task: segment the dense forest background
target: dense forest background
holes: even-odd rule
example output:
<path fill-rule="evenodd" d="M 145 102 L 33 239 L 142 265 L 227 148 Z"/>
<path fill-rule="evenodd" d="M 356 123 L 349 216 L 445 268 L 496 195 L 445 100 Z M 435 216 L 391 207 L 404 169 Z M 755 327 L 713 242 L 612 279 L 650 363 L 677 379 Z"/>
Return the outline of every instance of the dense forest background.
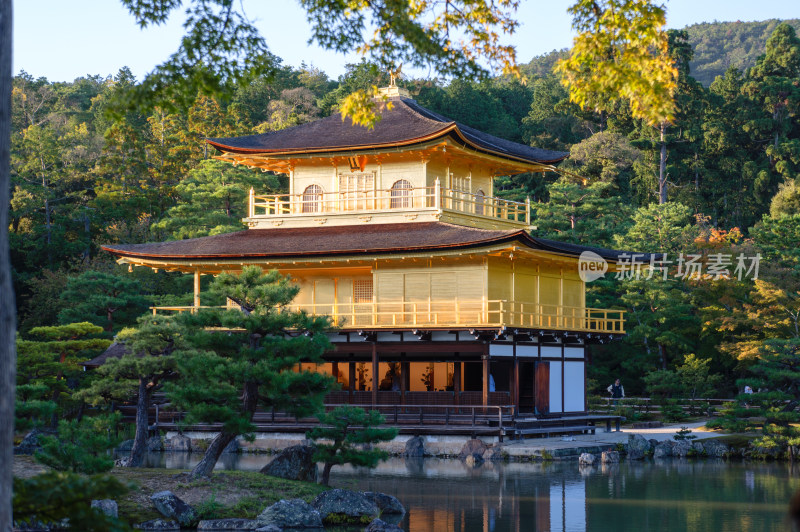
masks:
<path fill-rule="evenodd" d="M 708 395 L 732 396 L 757 359 L 770 354 L 795 354 L 800 340 L 800 193 L 796 183 L 800 161 L 800 42 L 796 35 L 799 19 L 781 25 L 778 21 L 698 24 L 670 34 L 670 50 L 679 68 L 678 113 L 674 122 L 653 127 L 633 118 L 625 106 L 599 115 L 572 105 L 551 67 L 563 53 L 555 51 L 524 65 L 525 82 L 502 77 L 481 81 L 402 80 L 421 105 L 494 135 L 540 147 L 570 151 L 570 158 L 561 166 L 570 175 L 526 174 L 497 180 L 495 195 L 520 200 L 529 195 L 535 205 L 536 235 L 599 246 L 666 253 L 674 260 L 681 253 L 761 256 L 759 281 L 670 275 L 667 279 L 607 279 L 591 284 L 588 306 L 628 309 L 627 336 L 613 345 L 594 347 L 591 376 L 599 390 L 620 375 L 629 394 L 652 392 L 689 364 L 705 363 L 714 374 Z M 195 237 L 243 229 L 246 194 L 252 185 L 258 194 L 285 191 L 287 178 L 235 167 L 217 161 L 205 138 L 261 133 L 289 127 L 335 113 L 342 98 L 354 90 L 387 83 L 386 75 L 367 63 L 359 63 L 336 81 L 314 66 L 284 67 L 275 78 L 260 80 L 238 90 L 228 102 L 199 96 L 187 113 L 155 108 L 113 117 L 106 111 L 138 82 L 126 67 L 113 76 L 86 76 L 64 84 L 20 72 L 13 81 L 11 248 L 21 336 L 25 337 L 33 327 L 90 319 L 111 335 L 154 304 L 191 304 L 191 278 L 138 268 L 126 272 L 98 247 L 106 243 L 134 243 Z"/>

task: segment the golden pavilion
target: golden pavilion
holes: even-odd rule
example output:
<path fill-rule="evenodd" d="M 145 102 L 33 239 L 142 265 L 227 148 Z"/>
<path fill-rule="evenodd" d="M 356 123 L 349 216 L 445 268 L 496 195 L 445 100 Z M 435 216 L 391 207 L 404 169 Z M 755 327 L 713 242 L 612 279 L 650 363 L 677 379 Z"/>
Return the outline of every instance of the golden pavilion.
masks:
<path fill-rule="evenodd" d="M 201 307 L 200 277 L 256 265 L 288 275 L 302 287 L 293 305 L 315 315 L 331 315 L 339 327 L 329 335 L 336 348 L 325 356 L 326 363 L 315 369 L 333 375 L 342 386 L 326 400 L 334 404 L 506 407 L 517 413 L 545 416 L 586 414 L 587 345 L 624 335 L 623 311 L 586 308 L 584 283 L 578 273 L 579 255 L 590 249 L 614 266 L 621 252 L 563 243 L 532 236 L 531 204 L 495 198 L 495 177 L 550 170 L 568 154 L 517 144 L 467 127 L 420 106 L 400 87 L 381 89 L 387 102 L 373 130 L 358 126 L 335 115 L 311 123 L 258 135 L 207 140 L 220 152 L 219 160 L 289 175 L 289 194 L 263 196 L 251 191 L 244 231 L 171 242 L 104 246 L 120 263 L 194 274 L 194 306 L 153 308 L 153 312 L 190 311 Z"/>

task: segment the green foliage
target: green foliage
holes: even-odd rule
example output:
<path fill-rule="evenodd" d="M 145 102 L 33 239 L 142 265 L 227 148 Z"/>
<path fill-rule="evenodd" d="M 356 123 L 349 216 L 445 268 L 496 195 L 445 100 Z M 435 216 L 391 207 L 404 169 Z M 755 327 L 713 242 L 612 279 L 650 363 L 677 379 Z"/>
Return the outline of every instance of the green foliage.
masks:
<path fill-rule="evenodd" d="M 111 415 L 93 417 L 80 420 L 63 420 L 58 423 L 58 436 L 50 436 L 40 437 L 41 451 L 36 452 L 34 456 L 37 461 L 58 471 L 69 471 L 75 473 L 95 474 L 108 471 L 114 466 L 114 459 L 110 452 L 120 441 L 113 435 L 121 417 L 119 413 Z"/>
<path fill-rule="evenodd" d="M 67 472 L 47 472 L 28 479 L 14 478 L 13 495 L 13 513 L 16 522 L 33 524 L 40 523 L 59 523 L 64 519 L 69 519 L 69 530 L 79 530 L 89 532 L 127 532 L 131 528 L 119 519 L 107 516 L 90 506 L 91 500 L 115 498 L 125 495 L 132 487 L 127 485 L 108 475 L 85 476 Z"/>
<path fill-rule="evenodd" d="M 340 406 L 328 412 L 318 415 L 320 425 L 307 432 L 306 436 L 315 442 L 316 449 L 313 459 L 325 464 L 322 480 L 322 485 L 328 485 L 330 468 L 336 465 L 351 464 L 355 466 L 372 468 L 388 457 L 388 452 L 371 447 L 373 444 L 394 439 L 397 434 L 397 428 L 379 428 L 385 421 L 383 416 L 376 410 L 367 411 L 363 408 L 350 406 Z"/>
<path fill-rule="evenodd" d="M 697 439 L 697 436 L 692 434 L 692 430 L 684 426 L 672 437 L 677 441 Z"/>
<path fill-rule="evenodd" d="M 274 270 L 266 273 L 257 267 L 245 267 L 240 275 L 220 274 L 212 284 L 210 292 L 234 300 L 242 309 L 225 311 L 207 310 L 194 315 L 184 314 L 178 318 L 181 325 L 193 330 L 190 342 L 196 349 L 175 354 L 180 379 L 166 385 L 167 394 L 176 407 L 187 411 L 186 423 L 209 422 L 222 423 L 224 432 L 249 435 L 253 430 L 252 417 L 257 407 L 283 409 L 298 416 L 314 413 L 321 408 L 323 396 L 331 386 L 331 378 L 319 373 L 306 371 L 294 371 L 301 362 L 321 362 L 321 354 L 331 347 L 324 332 L 332 325 L 327 317 L 311 317 L 304 313 L 290 311 L 287 307 L 297 293 L 297 285 Z M 217 327 L 213 331 L 204 327 Z"/>
<path fill-rule="evenodd" d="M 764 53 L 766 41 L 781 21 L 773 19 L 762 21 L 706 22 L 685 27 L 695 52 L 694 57 L 690 64 L 692 76 L 705 86 L 709 86 L 717 76 L 723 75 L 726 70 L 732 67 L 744 70 L 754 65 L 759 56 Z M 790 19 L 783 22 L 792 25 L 796 30 L 800 30 L 800 19 Z"/>
<path fill-rule="evenodd" d="M 181 239 L 220 234 L 244 229 L 241 219 L 247 216 L 247 201 L 249 190 L 256 187 L 256 194 L 277 193 L 281 183 L 276 176 L 256 173 L 251 170 L 214 160 L 205 160 L 189 173 L 187 178 L 175 187 L 175 191 L 180 197 L 178 204 L 168 210 L 160 221 L 152 226 L 156 230 L 164 230 L 171 238 Z"/>
<path fill-rule="evenodd" d="M 146 309 L 147 301 L 142 295 L 139 283 L 129 277 L 102 272 L 87 271 L 68 280 L 66 288 L 60 297 L 66 306 L 59 314 L 59 320 L 63 323 L 67 323 L 81 319 L 88 320 L 102 326 L 109 332 L 122 323 L 128 323 Z"/>
<path fill-rule="evenodd" d="M 667 36 L 664 30 L 666 17 L 664 8 L 649 1 L 639 2 L 578 0 L 568 9 L 573 17 L 573 28 L 578 32 L 568 58 L 559 61 L 557 68 L 570 92 L 570 99 L 582 107 L 602 111 L 610 111 L 610 104 L 622 100 L 629 104 L 634 117 L 653 124 L 671 121 L 675 112 L 674 94 L 676 90 L 678 73 L 667 51 Z"/>
<path fill-rule="evenodd" d="M 110 344 L 109 340 L 91 337 L 103 333 L 102 328 L 87 322 L 56 326 L 32 328 L 28 334 L 29 339 L 17 338 L 17 378 L 15 416 L 17 429 L 24 430 L 37 426 L 55 424 L 56 415 L 67 416 L 80 406 L 71 396 L 80 383 L 88 379 L 79 363 L 92 357 Z"/>

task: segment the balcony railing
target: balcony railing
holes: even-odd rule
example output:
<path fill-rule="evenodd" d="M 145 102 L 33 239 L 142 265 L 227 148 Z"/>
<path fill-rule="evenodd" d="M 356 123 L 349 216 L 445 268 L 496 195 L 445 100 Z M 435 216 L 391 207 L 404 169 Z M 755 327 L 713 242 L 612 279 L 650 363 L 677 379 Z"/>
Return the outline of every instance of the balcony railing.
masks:
<path fill-rule="evenodd" d="M 434 186 L 415 188 L 399 188 L 365 191 L 321 192 L 275 195 L 256 195 L 251 189 L 248 209 L 249 218 L 297 215 L 340 214 L 346 213 L 418 211 L 422 210 L 447 211 L 520 223 L 530 224 L 530 205 L 529 200 L 523 203 L 450 189 L 442 188 L 437 181 Z"/>
<path fill-rule="evenodd" d="M 359 328 L 391 329 L 400 328 L 495 327 L 518 327 L 532 329 L 573 331 L 624 334 L 624 311 L 552 305 L 503 300 L 484 300 L 452 301 L 409 301 L 344 304 L 290 305 L 289 310 L 303 310 L 312 315 L 329 315 L 339 327 L 346 329 Z M 170 307 L 151 307 L 154 314 L 161 312 L 195 312 L 199 309 L 211 307 L 174 306 Z"/>

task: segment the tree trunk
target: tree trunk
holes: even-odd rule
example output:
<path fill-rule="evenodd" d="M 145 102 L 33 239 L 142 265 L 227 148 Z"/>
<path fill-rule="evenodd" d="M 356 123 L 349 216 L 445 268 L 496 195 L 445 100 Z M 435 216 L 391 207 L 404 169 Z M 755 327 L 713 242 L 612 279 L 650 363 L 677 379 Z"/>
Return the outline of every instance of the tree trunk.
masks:
<path fill-rule="evenodd" d="M 222 430 L 212 441 L 201 460 L 193 469 L 190 474 L 193 477 L 210 477 L 211 474 L 219 458 L 228 444 L 232 442 L 239 434 L 228 432 Z"/>
<path fill-rule="evenodd" d="M 240 434 L 222 430 L 212 441 L 201 460 L 191 472 L 191 477 L 209 477 L 226 446 Z M 247 382 L 244 386 L 242 402 L 242 413 L 248 420 L 252 420 L 254 414 L 258 403 L 258 384 L 253 382 Z"/>
<path fill-rule="evenodd" d="M 5 532 L 11 530 L 13 518 L 11 501 L 12 495 L 12 482 L 15 380 L 16 363 L 15 348 L 15 300 L 11 277 L 8 235 L 9 186 L 10 178 L 10 159 L 12 64 L 12 0 L 0 0 L 0 531 Z"/>
<path fill-rule="evenodd" d="M 329 486 L 329 479 L 331 470 L 333 466 L 333 463 L 326 462 L 323 469 L 321 480 L 321 484 L 325 486 Z"/>
<path fill-rule="evenodd" d="M 147 445 L 147 438 L 149 427 L 149 420 L 148 411 L 151 401 L 152 390 L 148 388 L 148 379 L 140 378 L 139 381 L 134 442 L 132 447 L 130 456 L 125 467 L 141 467 L 146 449 Z"/>
<path fill-rule="evenodd" d="M 666 123 L 662 123 L 660 127 L 660 150 L 659 173 L 658 194 L 659 192 L 659 204 L 663 204 L 667 202 L 667 190 L 666 165 L 667 155 L 665 135 L 666 129 Z"/>

